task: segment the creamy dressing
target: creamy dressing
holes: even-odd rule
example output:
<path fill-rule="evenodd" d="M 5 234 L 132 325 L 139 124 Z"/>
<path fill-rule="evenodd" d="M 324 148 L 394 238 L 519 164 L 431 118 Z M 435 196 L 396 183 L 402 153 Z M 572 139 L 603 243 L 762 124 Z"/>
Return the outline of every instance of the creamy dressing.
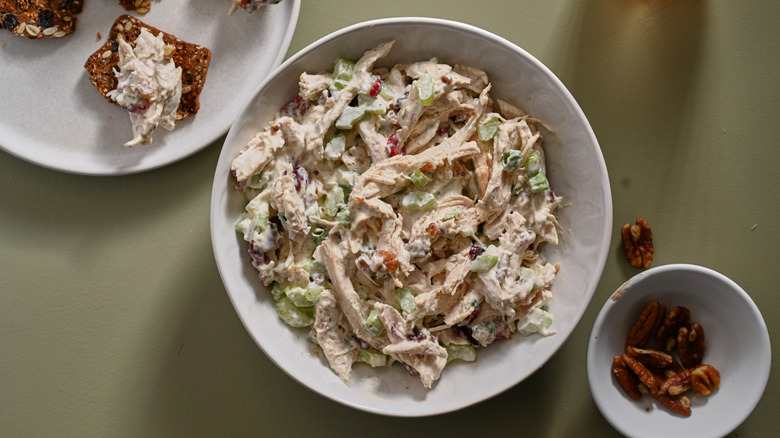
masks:
<path fill-rule="evenodd" d="M 169 131 L 174 129 L 176 114 L 181 98 L 181 68 L 176 66 L 170 55 L 173 46 L 166 46 L 161 32 L 156 37 L 143 27 L 135 42 L 134 48 L 119 35 L 118 41 L 119 45 L 119 70 L 115 72 L 118 80 L 117 88 L 108 92 L 108 96 L 118 104 L 129 111 L 134 138 L 124 145 L 130 147 L 140 144 L 151 145 L 153 132 L 158 125 Z"/>
<path fill-rule="evenodd" d="M 550 189 L 545 173 L 541 123 L 507 102 L 497 101 L 498 111 L 494 113 L 488 74 L 471 66 L 451 66 L 431 60 L 384 68 L 373 66 L 392 49 L 392 40 L 369 51 L 356 63 L 337 62 L 333 72 L 301 74 L 298 94 L 265 129 L 255 135 L 231 165 L 232 177 L 248 201 L 246 212 L 235 228 L 249 243 L 252 261 L 264 283 L 273 289 L 280 317 L 286 321 L 312 320 L 310 338 L 319 344 L 335 373 L 348 384 L 354 362 L 377 364 L 399 362 L 419 377 L 426 388 L 432 386 L 450 359 L 474 360 L 477 349 L 516 333 L 553 335 L 552 316 L 546 309 L 558 266 L 546 262 L 539 251 L 541 245 L 558 243 L 556 210 L 562 199 Z M 305 289 L 308 302 L 299 298 Z"/>

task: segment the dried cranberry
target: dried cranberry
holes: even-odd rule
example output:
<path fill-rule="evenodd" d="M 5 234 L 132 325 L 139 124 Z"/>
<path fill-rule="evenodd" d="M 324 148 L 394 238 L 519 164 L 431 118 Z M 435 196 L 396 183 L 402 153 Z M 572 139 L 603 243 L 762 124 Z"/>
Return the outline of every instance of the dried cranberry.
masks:
<path fill-rule="evenodd" d="M 472 313 L 458 323 L 458 325 L 463 326 L 468 326 L 472 324 L 475 319 L 479 316 L 481 307 L 477 306 Z"/>
<path fill-rule="evenodd" d="M 377 78 L 372 85 L 369 91 L 369 95 L 372 97 L 376 97 L 380 94 L 382 87 L 381 79 Z"/>
<path fill-rule="evenodd" d="M 403 338 L 402 337 L 398 329 L 400 324 L 396 323 L 390 326 L 390 332 L 394 339 L 400 340 Z"/>
<path fill-rule="evenodd" d="M 393 108 L 397 114 L 400 111 L 404 101 L 408 98 L 409 94 L 408 90 L 407 92 L 405 92 L 403 96 L 399 98 L 394 102 L 394 106 Z"/>
<path fill-rule="evenodd" d="M 2 28 L 10 30 L 16 29 L 18 27 L 19 23 L 18 17 L 14 14 L 10 13 L 3 14 Z"/>
<path fill-rule="evenodd" d="M 300 192 L 302 188 L 308 184 L 309 177 L 308 173 L 305 168 L 299 167 L 295 167 L 293 171 L 293 177 L 296 191 Z"/>
<path fill-rule="evenodd" d="M 37 22 L 38 26 L 42 28 L 48 28 L 54 25 L 53 19 L 55 18 L 55 14 L 51 10 L 45 9 L 40 12 Z"/>
<path fill-rule="evenodd" d="M 485 248 L 482 247 L 478 245 L 472 245 L 469 251 L 469 255 L 472 260 L 473 260 L 477 257 L 485 252 Z"/>
<path fill-rule="evenodd" d="M 428 340 L 435 342 L 435 338 L 431 335 L 423 332 L 415 325 L 411 333 L 407 333 L 406 338 L 411 341 L 422 342 Z"/>
<path fill-rule="evenodd" d="M 391 157 L 398 155 L 404 155 L 403 150 L 398 147 L 399 141 L 397 131 L 392 133 L 387 141 L 388 151 L 388 156 Z"/>
<path fill-rule="evenodd" d="M 252 260 L 253 265 L 258 266 L 264 265 L 268 263 L 268 259 L 265 253 L 255 248 L 254 243 L 251 241 L 248 250 L 248 252 Z"/>
<path fill-rule="evenodd" d="M 144 99 L 144 100 L 137 104 L 132 104 L 127 107 L 127 111 L 135 113 L 136 112 L 143 111 L 149 108 L 150 103 L 148 99 Z"/>
<path fill-rule="evenodd" d="M 372 347 L 369 343 L 362 339 L 356 336 L 354 336 L 354 338 L 359 346 L 361 350 L 367 350 L 372 349 Z"/>
<path fill-rule="evenodd" d="M 479 347 L 482 345 L 473 337 L 471 328 L 467 326 L 463 325 L 457 325 L 458 328 L 462 336 L 474 347 Z"/>
<path fill-rule="evenodd" d="M 285 116 L 294 117 L 299 117 L 303 115 L 307 111 L 308 107 L 307 103 L 300 95 L 296 95 L 295 98 L 282 107 L 280 111 L 281 115 Z"/>

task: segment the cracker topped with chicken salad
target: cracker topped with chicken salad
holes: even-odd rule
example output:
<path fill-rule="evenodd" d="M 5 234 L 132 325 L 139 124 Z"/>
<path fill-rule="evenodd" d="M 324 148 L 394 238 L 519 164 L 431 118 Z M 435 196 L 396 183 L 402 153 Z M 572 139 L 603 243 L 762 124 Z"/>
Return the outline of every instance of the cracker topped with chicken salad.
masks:
<path fill-rule="evenodd" d="M 546 176 L 541 123 L 509 103 L 491 99 L 489 75 L 473 66 L 449 65 L 432 59 L 384 68 L 374 66 L 392 50 L 393 40 L 368 51 L 357 61 L 336 60 L 333 72 L 301 74 L 298 93 L 263 131 L 256 133 L 230 166 L 233 179 L 248 201 L 236 229 L 248 243 L 249 258 L 264 284 L 269 287 L 280 319 L 294 327 L 309 328 L 309 340 L 319 345 L 333 371 L 347 384 L 356 361 L 380 367 L 399 362 L 426 387 L 431 387 L 451 360 L 475 361 L 480 348 L 516 334 L 553 334 L 552 317 L 546 306 L 553 297 L 551 288 L 559 266 L 547 262 L 539 251 L 544 244 L 558 244 L 556 211 L 562 199 L 553 192 Z"/>

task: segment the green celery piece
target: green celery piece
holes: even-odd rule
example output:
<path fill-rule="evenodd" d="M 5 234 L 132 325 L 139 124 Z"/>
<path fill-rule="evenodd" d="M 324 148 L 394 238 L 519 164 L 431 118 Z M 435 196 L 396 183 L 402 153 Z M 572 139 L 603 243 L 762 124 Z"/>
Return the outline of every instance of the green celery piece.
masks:
<path fill-rule="evenodd" d="M 414 296 L 409 289 L 404 287 L 405 288 L 396 288 L 394 291 L 394 297 L 398 302 L 401 309 L 409 315 L 417 310 L 414 298 Z"/>
<path fill-rule="evenodd" d="M 460 207 L 456 207 L 446 212 L 442 220 L 443 221 L 447 221 L 455 219 L 457 217 Z"/>
<path fill-rule="evenodd" d="M 453 345 L 445 345 L 444 347 L 448 354 L 447 363 L 448 363 L 454 360 L 460 360 L 470 362 L 476 361 L 477 354 L 476 349 L 472 346 L 467 344 L 463 345 L 451 344 Z"/>
<path fill-rule="evenodd" d="M 294 303 L 296 307 L 302 308 L 311 306 L 313 303 L 306 298 L 306 289 L 298 286 L 290 286 L 285 289 L 285 293 L 286 297 L 290 299 Z"/>
<path fill-rule="evenodd" d="M 351 170 L 345 166 L 341 166 L 336 169 L 336 180 L 339 185 L 343 186 L 347 186 L 351 187 L 355 185 L 359 172 Z"/>
<path fill-rule="evenodd" d="M 381 367 L 387 365 L 387 356 L 379 351 L 375 350 L 359 350 L 356 359 L 357 362 L 361 362 L 369 364 L 372 367 Z"/>
<path fill-rule="evenodd" d="M 418 187 L 422 187 L 430 181 L 430 177 L 421 171 L 420 169 L 417 169 L 410 175 L 410 179 L 413 184 Z"/>
<path fill-rule="evenodd" d="M 363 106 L 362 107 L 366 114 L 370 114 L 381 115 L 385 114 L 387 110 L 386 106 L 379 101 L 375 99 L 374 101 Z"/>
<path fill-rule="evenodd" d="M 543 192 L 549 189 L 549 182 L 544 172 L 540 171 L 535 175 L 528 179 L 528 183 L 532 192 L 536 193 Z"/>
<path fill-rule="evenodd" d="M 324 229 L 320 227 L 317 227 L 312 229 L 312 240 L 314 241 L 315 245 L 320 245 L 322 242 L 327 236 L 327 235 Z"/>
<path fill-rule="evenodd" d="M 345 203 L 345 197 L 343 189 L 339 186 L 337 186 L 327 195 L 323 205 L 323 209 L 325 214 L 330 218 L 334 218 L 343 206 Z"/>
<path fill-rule="evenodd" d="M 314 303 L 319 299 L 320 295 L 324 289 L 323 286 L 313 282 L 310 282 L 305 290 L 305 297 L 309 302 Z"/>
<path fill-rule="evenodd" d="M 338 118 L 335 123 L 335 127 L 342 130 L 348 130 L 353 128 L 354 124 L 360 120 L 365 117 L 366 113 L 365 109 L 360 107 L 350 107 L 352 106 L 346 108 Z"/>
<path fill-rule="evenodd" d="M 339 58 L 336 62 L 334 68 L 333 76 L 334 80 L 334 85 L 337 90 L 342 90 L 349 83 L 352 78 L 354 74 L 355 64 L 350 61 L 345 59 Z"/>
<path fill-rule="evenodd" d="M 470 269 L 471 272 L 484 272 L 488 271 L 493 268 L 496 264 L 498 260 L 498 256 L 491 254 L 483 254 L 478 256 L 471 262 Z"/>
<path fill-rule="evenodd" d="M 543 333 L 547 332 L 550 328 L 553 322 L 553 315 L 542 309 L 535 309 L 535 310 L 522 319 L 518 321 L 517 326 L 519 332 L 524 335 L 527 336 L 536 332 Z"/>
<path fill-rule="evenodd" d="M 510 170 L 515 170 L 520 166 L 522 158 L 522 152 L 518 150 L 509 150 L 503 154 L 502 160 L 502 164 L 505 169 Z"/>
<path fill-rule="evenodd" d="M 386 99 L 386 100 L 390 100 L 394 98 L 395 97 L 395 93 L 392 89 L 386 82 L 382 81 L 381 82 L 381 87 L 380 96 Z"/>
<path fill-rule="evenodd" d="M 345 151 L 346 141 L 346 137 L 343 135 L 337 135 L 330 140 L 325 146 L 323 155 L 325 159 L 330 160 L 335 160 L 341 158 L 341 154 Z"/>
<path fill-rule="evenodd" d="M 383 324 L 379 318 L 378 313 L 376 309 L 372 309 L 369 314 L 365 322 L 365 328 L 374 336 L 379 336 L 383 332 L 384 328 Z"/>
<path fill-rule="evenodd" d="M 346 206 L 341 209 L 338 212 L 335 217 L 335 218 L 341 225 L 345 227 L 349 227 L 351 220 L 351 215 L 349 210 Z"/>
<path fill-rule="evenodd" d="M 278 282 L 274 282 L 271 291 L 272 296 L 275 301 L 279 301 L 285 294 L 284 293 L 284 289 Z"/>
<path fill-rule="evenodd" d="M 384 103 L 378 99 L 365 95 L 359 94 L 357 97 L 358 103 L 357 107 L 363 109 L 366 114 L 374 114 L 381 115 L 386 113 L 387 109 Z"/>
<path fill-rule="evenodd" d="M 314 321 L 314 307 L 301 308 L 297 307 L 291 299 L 285 296 L 275 303 L 275 308 L 280 318 L 287 324 L 293 327 L 304 327 L 311 326 Z"/>
<path fill-rule="evenodd" d="M 409 212 L 412 213 L 420 211 L 429 211 L 437 207 L 438 203 L 435 197 L 430 193 L 419 191 L 415 191 L 404 196 L 401 201 L 401 206 Z"/>
<path fill-rule="evenodd" d="M 308 272 L 311 274 L 318 273 L 326 273 L 326 266 L 322 263 L 316 260 L 312 260 L 309 266 Z"/>
<path fill-rule="evenodd" d="M 486 142 L 492 139 L 495 135 L 497 131 L 500 124 L 500 120 L 497 114 L 493 113 L 488 113 L 482 117 L 482 119 L 478 125 L 478 136 L 480 141 Z"/>
<path fill-rule="evenodd" d="M 535 273 L 537 272 L 532 269 L 524 267 L 520 267 L 518 274 L 520 277 L 529 278 L 534 278 L 537 274 Z"/>
<path fill-rule="evenodd" d="M 526 172 L 529 177 L 531 177 L 537 174 L 542 171 L 541 155 L 538 150 L 533 150 L 526 161 L 525 166 Z"/>
<path fill-rule="evenodd" d="M 435 97 L 435 93 L 434 84 L 431 76 L 424 72 L 415 82 L 415 87 L 419 98 L 423 106 L 430 106 L 433 102 Z"/>

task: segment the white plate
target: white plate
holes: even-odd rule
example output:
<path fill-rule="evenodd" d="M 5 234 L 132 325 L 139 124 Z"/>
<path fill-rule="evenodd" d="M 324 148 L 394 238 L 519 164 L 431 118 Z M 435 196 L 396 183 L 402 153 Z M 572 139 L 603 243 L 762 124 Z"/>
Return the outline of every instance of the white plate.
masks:
<path fill-rule="evenodd" d="M 138 15 L 125 10 L 116 0 L 86 1 L 83 11 L 77 15 L 77 31 L 60 39 L 34 40 L 12 35 L 3 29 L 0 34 L 0 148 L 20 158 L 51 169 L 81 174 L 100 175 L 128 174 L 160 167 L 184 158 L 200 150 L 224 134 L 253 90 L 284 58 L 297 22 L 300 0 L 289 0 L 261 9 L 251 15 L 239 10 L 228 16 L 231 2 L 227 0 L 170 0 L 155 2 L 147 15 Z M 122 145 L 133 137 L 127 111 L 107 102 L 90 82 L 83 66 L 88 57 L 105 42 L 114 19 L 123 14 L 137 15 L 142 21 L 189 42 L 209 47 L 213 54 L 205 85 L 200 97 L 201 109 L 195 116 L 177 123 L 174 131 L 156 130 L 152 145 L 127 148 Z"/>
<path fill-rule="evenodd" d="M 708 437 L 725 436 L 735 429 L 749 416 L 761 398 L 768 380 L 771 363 L 771 346 L 765 322 L 759 310 L 746 292 L 730 279 L 710 269 L 693 265 L 676 264 L 655 267 L 637 275 L 625 283 L 607 300 L 594 323 L 587 350 L 587 372 L 592 395 L 598 407 L 607 420 L 622 434 L 633 437 Z M 721 374 L 721 386 L 708 397 L 697 396 L 690 393 L 692 415 L 686 417 L 674 414 L 647 395 L 637 402 L 630 398 L 612 375 L 611 368 L 613 357 L 624 352 L 624 343 L 629 329 L 645 305 L 654 300 L 667 307 L 667 311 L 677 305 L 687 307 L 691 313 L 691 321 L 701 323 L 705 334 L 706 349 L 703 361 L 715 367 Z"/>
<path fill-rule="evenodd" d="M 489 32 L 462 23 L 424 18 L 396 18 L 360 23 L 326 36 L 294 55 L 272 73 L 253 95 L 228 133 L 217 165 L 211 199 L 211 229 L 213 249 L 222 280 L 239 317 L 254 340 L 277 365 L 295 379 L 315 391 L 343 404 L 374 413 L 401 416 L 424 416 L 456 410 L 496 395 L 523 380 L 543 366 L 565 341 L 579 322 L 595 291 L 609 250 L 612 219 L 611 195 L 607 172 L 598 143 L 581 109 L 562 83 L 541 63 L 519 47 Z M 356 60 L 367 50 L 393 37 L 397 41 L 388 57 L 377 64 L 385 66 L 439 56 L 442 61 L 485 68 L 492 82 L 491 95 L 519 105 L 554 128 L 555 132 L 544 138 L 550 184 L 566 201 L 559 217 L 563 232 L 561 245 L 544 249 L 549 261 L 561 263 L 561 270 L 555 280 L 550 308 L 556 319 L 553 327 L 558 333 L 549 337 L 531 336 L 499 341 L 480 351 L 476 363 L 454 363 L 446 368 L 431 390 L 424 389 L 418 377 L 410 376 L 400 365 L 376 370 L 359 364 L 354 367 L 351 386 L 347 386 L 331 371 L 323 357 L 312 352 L 312 344 L 305 339 L 306 331 L 292 329 L 280 321 L 273 307 L 272 299 L 248 261 L 245 243 L 233 228 L 246 203 L 229 181 L 230 163 L 254 133 L 264 128 L 278 109 L 296 95 L 298 78 L 302 72 L 331 71 L 338 56 Z"/>

